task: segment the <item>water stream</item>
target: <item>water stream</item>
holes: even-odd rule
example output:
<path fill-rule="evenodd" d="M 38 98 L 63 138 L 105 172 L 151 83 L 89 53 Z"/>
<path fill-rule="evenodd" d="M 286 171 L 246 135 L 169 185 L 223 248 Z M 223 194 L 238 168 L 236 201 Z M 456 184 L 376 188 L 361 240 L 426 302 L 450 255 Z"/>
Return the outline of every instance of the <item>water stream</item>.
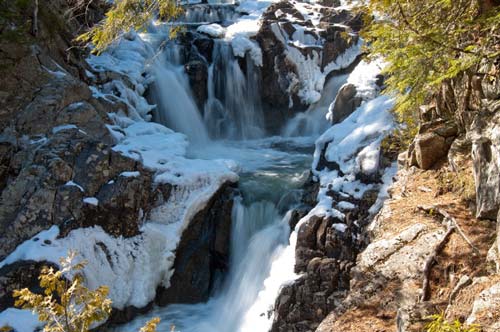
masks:
<path fill-rule="evenodd" d="M 247 332 L 267 331 L 272 323 L 270 311 L 281 285 L 296 278 L 293 272 L 294 260 L 294 249 L 289 247 L 290 228 L 288 224 L 290 208 L 299 205 L 300 188 L 307 176 L 312 157 L 311 138 L 289 139 L 278 137 L 241 141 L 214 141 L 208 146 L 194 145 L 191 150 L 191 156 L 203 159 L 217 159 L 230 157 L 241 165 L 239 188 L 242 196 L 236 198 L 232 213 L 231 255 L 229 272 L 220 286 L 213 291 L 213 295 L 208 302 L 197 304 L 176 304 L 165 307 L 156 307 L 147 315 L 139 317 L 127 325 L 118 327 L 115 331 L 127 332 L 136 331 L 149 319 L 156 316 L 160 317 L 162 322 L 159 327 L 158 331 L 170 331 L 171 326 L 175 325 L 175 331 L 190 332 Z"/>
<path fill-rule="evenodd" d="M 149 313 L 113 330 L 117 332 L 136 331 L 153 317 L 161 317 L 161 323 L 157 331 L 205 332 L 267 332 L 272 325 L 272 308 L 281 286 L 297 277 L 294 273 L 294 236 L 290 237 L 289 219 L 291 210 L 300 203 L 301 188 L 308 175 L 312 159 L 314 140 L 328 125 L 325 116 L 328 106 L 345 80 L 345 75 L 332 79 L 325 88 L 325 95 L 318 103 L 283 127 L 283 136 L 266 137 L 263 113 L 259 91 L 260 71 L 249 56 L 238 61 L 234 56 L 230 44 L 223 40 L 215 40 L 208 80 L 208 98 L 203 110 L 198 109 L 191 93 L 187 76 L 182 65 L 181 56 L 183 50 L 177 47 L 168 47 L 152 67 L 155 79 L 155 94 L 158 105 L 155 116 L 156 121 L 187 135 L 191 143 L 189 156 L 198 159 L 232 159 L 239 165 L 240 180 L 238 185 L 242 195 L 235 199 L 232 216 L 231 253 L 229 271 L 206 303 L 192 304 L 175 304 L 165 307 L 156 307 Z M 230 11 L 225 7 L 218 7 L 210 11 L 201 6 L 189 10 L 186 17 L 189 22 L 218 21 L 227 16 Z"/>

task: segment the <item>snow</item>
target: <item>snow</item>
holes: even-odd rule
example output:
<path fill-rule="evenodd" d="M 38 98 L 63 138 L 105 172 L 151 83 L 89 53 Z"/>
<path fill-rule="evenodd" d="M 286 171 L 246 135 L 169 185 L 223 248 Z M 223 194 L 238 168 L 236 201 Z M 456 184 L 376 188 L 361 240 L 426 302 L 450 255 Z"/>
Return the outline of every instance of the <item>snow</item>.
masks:
<path fill-rule="evenodd" d="M 256 42 L 251 40 L 246 37 L 241 35 L 236 35 L 231 41 L 232 46 L 234 55 L 238 57 L 244 57 L 248 51 L 254 62 L 257 66 L 262 66 L 263 62 L 262 57 L 262 52 L 259 46 Z"/>
<path fill-rule="evenodd" d="M 0 327 L 8 326 L 12 328 L 17 332 L 32 332 L 38 329 L 43 327 L 43 324 L 39 321 L 37 316 L 28 310 L 24 310 L 12 308 L 8 308 L 0 313 Z"/>
<path fill-rule="evenodd" d="M 214 24 L 202 25 L 197 28 L 197 32 L 203 33 L 215 38 L 221 38 L 225 36 L 226 30 L 225 28 L 219 25 L 220 24 L 212 23 Z"/>
<path fill-rule="evenodd" d="M 83 197 L 83 202 L 87 204 L 93 205 L 94 206 L 98 206 L 98 199 L 94 197 L 85 197 L 84 199 Z"/>
<path fill-rule="evenodd" d="M 336 206 L 342 210 L 351 210 L 355 208 L 355 205 L 349 202 L 345 201 L 340 201 Z"/>
<path fill-rule="evenodd" d="M 126 177 L 138 177 L 140 176 L 140 172 L 138 171 L 125 171 L 127 172 L 123 172 L 119 174 L 119 176 Z"/>
<path fill-rule="evenodd" d="M 67 124 L 63 125 L 57 126 L 53 128 L 52 129 L 52 133 L 55 134 L 61 131 L 74 129 L 78 129 L 79 128 L 75 125 L 71 124 Z"/>
<path fill-rule="evenodd" d="M 82 192 L 84 192 L 84 190 L 82 186 L 72 181 L 68 181 L 65 185 L 66 186 L 75 186 Z"/>
<path fill-rule="evenodd" d="M 320 151 L 328 142 L 334 142 L 328 145 L 325 156 L 328 161 L 336 162 L 339 166 L 341 171 L 345 173 L 355 170 L 363 169 L 363 165 L 369 168 L 367 170 L 369 174 L 374 170 L 369 166 L 378 165 L 377 161 L 380 150 L 380 144 L 385 133 L 388 133 L 393 127 L 393 118 L 389 111 L 393 108 L 393 99 L 387 96 L 383 95 L 361 105 L 358 109 L 342 122 L 333 126 L 322 135 L 316 142 L 315 160 L 313 167 L 318 164 Z M 363 149 L 358 153 L 356 158 L 352 158 L 361 147 Z"/>
<path fill-rule="evenodd" d="M 344 233 L 347 229 L 347 225 L 340 223 L 334 223 L 333 225 L 332 223 L 332 228 L 339 232 Z"/>
<path fill-rule="evenodd" d="M 378 58 L 370 62 L 364 60 L 360 62 L 349 76 L 347 83 L 354 84 L 357 90 L 357 95 L 363 98 L 363 100 L 369 100 L 374 98 L 380 92 L 380 88 L 376 85 L 377 79 L 377 75 L 379 75 L 385 66 L 386 64 L 382 59 Z"/>
<path fill-rule="evenodd" d="M 271 29 L 275 35 L 286 47 L 285 53 L 288 60 L 296 66 L 298 76 L 296 82 L 298 90 L 298 95 L 303 103 L 308 105 L 317 103 L 321 98 L 321 93 L 324 87 L 327 75 L 333 71 L 346 68 L 352 64 L 361 53 L 362 40 L 360 39 L 343 53 L 338 56 L 335 60 L 328 64 L 322 69 L 322 56 L 321 52 L 322 46 L 321 41 L 317 40 L 313 35 L 305 33 L 309 29 L 297 24 L 292 24 L 296 30 L 290 39 L 287 34 L 278 23 L 272 23 Z M 309 49 L 305 56 L 301 49 Z M 301 3 L 295 3 L 296 9 Z M 292 91 L 295 88 L 292 83 L 291 87 Z M 290 107 L 293 106 L 292 100 Z"/>
<path fill-rule="evenodd" d="M 397 168 L 396 163 L 384 170 L 380 170 L 380 148 L 383 138 L 393 130 L 394 121 L 390 111 L 394 105 L 394 99 L 389 96 L 379 95 L 380 89 L 375 83 L 376 76 L 380 73 L 382 65 L 378 60 L 369 64 L 361 62 L 350 75 L 347 81 L 359 86 L 364 98 L 362 104 L 349 116 L 345 120 L 330 127 L 316 140 L 314 156 L 312 165 L 313 179 L 319 182 L 319 188 L 316 206 L 304 217 L 297 224 L 291 238 L 295 237 L 302 224 L 312 216 L 329 217 L 335 218 L 339 221 L 333 224 L 332 228 L 339 232 L 345 232 L 348 228 L 343 222 L 345 218 L 344 212 L 355 208 L 354 204 L 346 200 L 335 202 L 328 192 L 333 191 L 345 199 L 350 198 L 361 199 L 368 190 L 375 189 L 379 191 L 376 203 L 370 208 L 369 213 L 374 214 L 379 210 L 383 202 L 388 196 L 388 188 L 391 184 Z M 357 179 L 358 174 L 370 175 L 383 171 L 382 184 L 366 184 Z M 329 163 L 335 163 L 338 169 L 327 169 L 317 170 L 322 153 Z"/>

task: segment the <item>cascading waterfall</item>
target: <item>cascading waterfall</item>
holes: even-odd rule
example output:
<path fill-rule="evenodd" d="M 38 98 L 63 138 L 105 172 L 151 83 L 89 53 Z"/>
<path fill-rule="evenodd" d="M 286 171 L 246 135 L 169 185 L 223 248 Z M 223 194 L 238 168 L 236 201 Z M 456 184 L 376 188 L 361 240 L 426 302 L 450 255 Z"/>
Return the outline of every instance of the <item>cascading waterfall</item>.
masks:
<path fill-rule="evenodd" d="M 202 5 L 196 5 L 187 6 L 185 13 L 181 19 L 184 23 L 192 24 L 219 23 L 226 24 L 235 20 L 241 15 L 235 11 L 235 6 L 231 3 L 226 4 L 215 4 L 210 6 Z"/>
<path fill-rule="evenodd" d="M 305 112 L 297 114 L 294 118 L 289 121 L 282 131 L 282 135 L 286 137 L 303 136 L 319 135 L 327 129 L 330 124 L 325 117 L 327 113 L 330 105 L 335 98 L 340 88 L 346 83 L 348 75 L 342 75 L 338 76 L 334 76 L 328 81 L 323 90 L 321 98 L 318 102 L 310 106 L 308 110 Z"/>
<path fill-rule="evenodd" d="M 161 317 L 160 331 L 168 331 L 173 324 L 175 331 L 190 332 L 233 332 L 245 330 L 252 331 L 252 322 L 267 317 L 268 311 L 273 303 L 264 302 L 263 306 L 252 312 L 249 311 L 264 290 L 264 282 L 269 275 L 273 262 L 277 260 L 287 245 L 290 232 L 288 223 L 289 215 L 281 216 L 274 202 L 260 201 L 245 206 L 241 199 L 236 199 L 233 208 L 232 216 L 231 255 L 231 269 L 222 286 L 207 303 L 193 304 L 188 305 L 178 304 L 171 305 L 166 308 L 156 308 L 146 317 L 140 317 L 131 323 L 116 329 L 123 332 L 135 331 L 147 321 L 149 317 L 156 316 Z M 289 271 L 281 271 L 282 277 L 288 280 L 293 279 L 293 265 Z M 269 298 L 274 298 L 275 294 Z"/>
<path fill-rule="evenodd" d="M 157 121 L 171 128 L 176 131 L 186 134 L 194 143 L 203 143 L 209 141 L 209 136 L 200 113 L 192 97 L 188 79 L 180 60 L 180 48 L 173 45 L 165 50 L 156 61 L 152 67 L 152 71 L 155 77 L 154 90 L 155 96 L 158 101 L 155 113 L 155 117 Z"/>
<path fill-rule="evenodd" d="M 246 75 L 241 69 L 239 62 L 234 56 L 231 45 L 222 40 L 214 40 L 213 61 L 209 68 L 208 89 L 208 99 L 205 106 L 204 117 L 212 137 L 219 138 L 248 139 L 264 137 L 263 124 L 263 113 L 260 101 L 260 72 L 249 55 L 244 58 Z"/>
<path fill-rule="evenodd" d="M 298 139 L 265 138 L 264 119 L 260 93 L 260 70 L 249 55 L 244 58 L 235 58 L 230 42 L 214 38 L 212 62 L 209 66 L 207 83 L 208 97 L 202 112 L 198 109 L 191 92 L 187 75 L 183 67 L 183 48 L 174 44 L 165 49 L 152 68 L 155 79 L 154 92 L 159 104 L 155 114 L 156 120 L 177 131 L 185 133 L 193 143 L 191 147 L 191 157 L 214 159 L 235 159 L 243 168 L 239 185 L 243 196 L 235 198 L 232 215 L 231 254 L 228 274 L 217 283 L 212 296 L 206 303 L 194 304 L 175 304 L 162 308 L 155 308 L 145 316 L 139 317 L 127 325 L 118 327 L 114 331 L 126 332 L 135 331 L 153 316 L 161 317 L 160 331 L 167 331 L 174 325 L 175 331 L 190 332 L 268 332 L 272 322 L 271 309 L 281 286 L 297 277 L 294 272 L 294 244 L 289 245 L 290 230 L 289 226 L 290 210 L 300 202 L 303 172 L 309 169 L 311 153 L 303 153 L 305 147 L 310 147 L 311 139 L 306 143 Z M 282 130 L 285 137 L 317 135 L 329 125 L 325 117 L 329 105 L 339 89 L 346 80 L 346 76 L 333 77 L 325 87 L 323 97 L 306 112 L 298 115 Z M 236 15 L 232 6 L 200 6 L 188 10 L 184 19 L 189 22 L 221 22 L 232 19 Z M 296 36 L 299 41 L 305 43 L 314 43 L 314 38 L 300 30 Z M 207 145 L 208 138 L 242 140 L 237 143 L 229 141 L 212 141 Z"/>

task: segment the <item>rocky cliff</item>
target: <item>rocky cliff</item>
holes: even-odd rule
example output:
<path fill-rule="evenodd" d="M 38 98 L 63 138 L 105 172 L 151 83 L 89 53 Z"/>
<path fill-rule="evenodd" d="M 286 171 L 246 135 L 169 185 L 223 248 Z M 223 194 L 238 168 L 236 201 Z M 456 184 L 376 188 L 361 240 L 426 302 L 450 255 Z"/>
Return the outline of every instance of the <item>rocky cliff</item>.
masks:
<path fill-rule="evenodd" d="M 388 175 L 395 180 L 388 193 L 389 197 L 383 204 L 374 204 L 377 195 L 368 190 L 357 199 L 335 184 L 339 176 L 345 176 L 345 168 L 333 151 L 340 151 L 328 145 L 342 145 L 342 134 L 317 141 L 316 153 L 320 161 L 315 164 L 319 190 L 315 208 L 298 223 L 295 270 L 302 275 L 297 281 L 284 287 L 276 302 L 273 331 L 422 331 L 430 320 L 429 315 L 443 313 L 447 320 L 480 325 L 483 331 L 496 331 L 500 326 L 498 231 L 498 156 L 499 75 L 496 66 L 480 67 L 442 85 L 442 91 L 434 96 L 429 104 L 421 107 L 422 118 L 418 133 L 408 150 L 398 156 L 399 172 Z M 359 149 L 352 156 L 359 164 L 354 169 L 354 178 L 371 185 L 375 192 L 387 160 L 396 160 L 395 137 L 389 135 L 382 145 L 376 173 L 364 173 Z M 339 118 L 357 122 L 359 129 L 363 125 L 357 120 L 352 120 L 354 106 L 340 108 L 340 104 L 349 105 L 354 98 L 360 97 L 355 85 L 344 85 L 330 111 L 330 119 Z M 340 211 L 333 215 L 316 210 L 320 207 Z M 342 132 L 342 122 L 330 128 Z M 325 202 L 322 189 L 329 198 Z"/>
<path fill-rule="evenodd" d="M 91 284 L 105 283 L 111 286 L 111 296 L 114 306 L 112 321 L 125 321 L 154 301 L 156 287 L 158 303 L 201 301 L 207 299 L 216 271 L 225 271 L 227 263 L 233 184 L 237 177 L 226 171 L 225 175 L 204 179 L 185 188 L 181 173 L 179 182 L 158 179 L 159 174 L 168 175 L 146 163 L 144 158 L 131 157 L 124 149 L 116 149 L 127 128 L 131 130 L 132 119 L 120 125 L 113 116 L 119 114 L 125 119 L 136 118 L 135 128 L 143 128 L 134 135 L 157 134 L 173 135 L 165 128 L 148 129 L 141 124 L 153 108 L 140 96 L 145 90 L 138 81 L 131 81 L 130 73 L 89 64 L 85 58 L 89 55 L 73 45 L 73 38 L 79 33 L 83 23 L 90 24 L 101 18 L 106 3 L 93 1 L 84 13 L 74 12 L 66 0 L 46 2 L 35 11 L 35 1 L 0 1 L 1 20 L 0 25 L 0 131 L 0 227 L 2 231 L 0 238 L 0 311 L 13 305 L 12 290 L 27 286 L 36 290 L 36 278 L 42 265 L 58 263 L 58 258 L 67 254 L 68 243 L 90 262 L 84 273 Z M 159 225 L 179 223 L 178 235 L 151 229 L 152 221 Z M 154 257 L 147 247 L 152 245 L 166 247 L 166 253 L 177 250 L 171 257 Z M 178 216 L 174 218 L 160 211 L 168 204 L 176 204 Z M 178 137 L 165 149 L 169 160 L 168 149 L 178 151 L 185 139 Z M 190 285 L 192 291 L 186 291 L 186 284 Z M 139 116 L 141 105 L 145 111 Z M 153 266 L 158 270 L 146 271 Z"/>

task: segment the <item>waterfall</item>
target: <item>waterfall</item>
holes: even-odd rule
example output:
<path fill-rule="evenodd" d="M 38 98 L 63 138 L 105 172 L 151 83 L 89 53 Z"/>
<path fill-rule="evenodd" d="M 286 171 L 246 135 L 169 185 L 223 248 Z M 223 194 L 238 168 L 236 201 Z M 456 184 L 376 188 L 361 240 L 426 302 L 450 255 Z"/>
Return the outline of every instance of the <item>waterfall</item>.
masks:
<path fill-rule="evenodd" d="M 186 7 L 185 14 L 179 19 L 184 23 L 192 24 L 221 23 L 227 25 L 231 22 L 236 20 L 241 15 L 235 11 L 235 6 L 232 4 L 222 4 L 200 5 L 195 4 Z"/>
<path fill-rule="evenodd" d="M 175 325 L 175 331 L 190 332 L 237 332 L 244 328 L 250 318 L 250 322 L 265 317 L 273 302 L 265 304 L 252 313 L 257 317 L 249 317 L 249 310 L 255 303 L 261 294 L 265 286 L 264 282 L 269 276 L 273 262 L 278 258 L 288 244 L 290 231 L 288 223 L 288 215 L 284 217 L 280 215 L 274 203 L 267 201 L 254 202 L 246 207 L 240 198 L 235 200 L 232 213 L 231 256 L 231 269 L 222 286 L 219 290 L 207 303 L 193 304 L 174 304 L 164 308 L 155 308 L 148 316 L 157 316 L 162 319 L 158 331 L 168 331 L 171 325 Z M 147 317 L 141 317 L 118 330 L 124 332 L 135 331 L 146 322 Z M 289 272 L 293 275 L 293 263 Z M 274 300 L 274 296 L 269 297 Z"/>
<path fill-rule="evenodd" d="M 328 80 L 322 92 L 320 100 L 316 103 L 310 106 L 306 112 L 300 113 L 289 121 L 282 131 L 282 135 L 286 137 L 319 135 L 325 131 L 330 125 L 326 118 L 327 113 L 330 105 L 334 101 L 337 94 L 342 85 L 346 83 L 348 75 L 342 75 L 338 76 L 334 76 Z"/>
<path fill-rule="evenodd" d="M 244 139 L 260 138 L 264 136 L 264 127 L 263 114 L 260 95 L 260 71 L 248 54 L 242 61 L 245 66 L 246 75 L 240 67 L 240 61 L 234 57 L 231 45 L 224 41 L 216 39 L 213 52 L 213 62 L 209 67 L 208 90 L 208 99 L 205 106 L 204 118 L 212 137 L 221 138 Z"/>
<path fill-rule="evenodd" d="M 210 140 L 201 115 L 194 101 L 190 88 L 188 79 L 180 60 L 180 48 L 175 46 L 167 47 L 151 68 L 155 78 L 154 87 L 154 94 L 157 101 L 157 108 L 154 114 L 157 122 L 161 123 L 174 130 L 186 134 L 194 143 L 202 143 Z"/>

